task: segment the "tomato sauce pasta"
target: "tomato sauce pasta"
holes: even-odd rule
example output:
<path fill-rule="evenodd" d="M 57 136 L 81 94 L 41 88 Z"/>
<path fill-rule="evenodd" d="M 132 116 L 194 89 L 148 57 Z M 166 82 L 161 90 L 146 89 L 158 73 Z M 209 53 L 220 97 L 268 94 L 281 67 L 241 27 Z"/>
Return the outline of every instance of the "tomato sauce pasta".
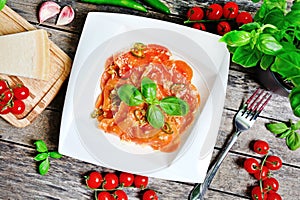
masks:
<path fill-rule="evenodd" d="M 173 59 L 172 54 L 166 47 L 155 44 L 149 44 L 135 43 L 131 49 L 116 53 L 106 60 L 104 72 L 101 77 L 100 84 L 101 92 L 96 101 L 94 115 L 98 122 L 98 127 L 108 133 L 114 134 L 124 141 L 132 142 L 139 145 L 150 146 L 155 150 L 159 150 L 163 152 L 171 152 L 176 150 L 180 144 L 180 137 L 194 121 L 195 114 L 200 104 L 200 95 L 197 89 L 191 82 L 193 75 L 193 70 L 185 61 Z M 118 90 L 122 85 L 129 85 L 141 91 L 142 78 L 147 77 L 149 81 L 153 81 L 156 91 L 154 91 L 155 97 L 152 101 L 154 109 L 158 114 L 162 113 L 164 122 L 160 128 L 151 125 L 149 118 L 154 117 L 153 123 L 156 123 L 156 113 L 152 114 L 149 110 L 150 105 L 144 97 L 140 99 L 141 103 L 137 105 L 129 105 L 121 100 Z M 187 111 L 183 116 L 166 114 L 160 106 L 159 102 L 168 97 L 172 97 L 181 102 L 186 102 L 188 107 Z M 172 114 L 172 105 L 167 108 Z"/>

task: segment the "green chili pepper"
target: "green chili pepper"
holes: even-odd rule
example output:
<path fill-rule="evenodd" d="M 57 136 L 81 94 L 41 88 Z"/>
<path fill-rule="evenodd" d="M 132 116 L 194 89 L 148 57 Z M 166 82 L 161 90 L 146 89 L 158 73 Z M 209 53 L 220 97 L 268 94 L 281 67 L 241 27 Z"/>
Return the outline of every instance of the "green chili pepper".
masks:
<path fill-rule="evenodd" d="M 159 0 L 143 0 L 147 3 L 152 7 L 155 9 L 157 9 L 157 10 L 167 14 L 170 14 L 170 10 L 169 9 L 164 3 Z"/>
<path fill-rule="evenodd" d="M 133 9 L 144 12 L 147 12 L 147 10 L 144 6 L 139 3 L 138 3 L 133 0 L 81 0 L 82 2 L 98 4 L 102 4 L 118 6 L 125 7 Z"/>

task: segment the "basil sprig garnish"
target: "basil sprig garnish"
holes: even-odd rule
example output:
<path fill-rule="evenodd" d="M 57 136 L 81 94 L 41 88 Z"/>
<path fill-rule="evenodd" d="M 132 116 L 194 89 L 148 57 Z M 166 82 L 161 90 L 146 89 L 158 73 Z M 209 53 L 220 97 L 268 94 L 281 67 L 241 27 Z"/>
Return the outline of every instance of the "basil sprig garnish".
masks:
<path fill-rule="evenodd" d="M 157 84 L 153 81 L 147 77 L 144 77 L 141 82 L 141 91 L 137 88 L 130 84 L 125 84 L 120 87 L 117 92 L 121 100 L 125 103 L 130 106 L 137 106 L 143 103 L 149 104 L 146 113 L 146 118 L 150 125 L 155 128 L 160 128 L 165 124 L 164 116 L 163 112 L 171 116 L 182 116 L 186 115 L 189 111 L 189 106 L 187 102 L 177 97 L 173 96 L 169 96 L 162 99 L 158 100 L 156 96 L 157 92 Z"/>

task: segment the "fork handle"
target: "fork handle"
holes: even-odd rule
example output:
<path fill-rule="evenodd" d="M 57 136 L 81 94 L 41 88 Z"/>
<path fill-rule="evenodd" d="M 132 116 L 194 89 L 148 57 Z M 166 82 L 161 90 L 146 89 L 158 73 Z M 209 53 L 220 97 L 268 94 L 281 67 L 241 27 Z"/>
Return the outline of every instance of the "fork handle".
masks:
<path fill-rule="evenodd" d="M 193 200 L 200 199 L 200 200 L 204 199 L 204 195 L 208 187 L 212 181 L 215 175 L 226 156 L 233 145 L 236 141 L 241 132 L 242 131 L 236 131 L 231 137 L 226 146 L 221 152 L 217 158 L 216 162 L 215 163 L 208 172 L 203 182 L 196 185 L 191 193 L 190 198 L 188 199 Z"/>

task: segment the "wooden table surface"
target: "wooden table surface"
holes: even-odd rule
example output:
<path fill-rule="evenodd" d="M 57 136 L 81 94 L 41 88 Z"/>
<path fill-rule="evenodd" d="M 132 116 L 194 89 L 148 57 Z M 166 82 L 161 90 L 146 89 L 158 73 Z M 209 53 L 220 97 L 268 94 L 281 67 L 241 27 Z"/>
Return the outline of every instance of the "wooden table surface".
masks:
<path fill-rule="evenodd" d="M 40 139 L 45 141 L 51 150 L 57 150 L 62 112 L 67 83 L 66 81 L 56 97 L 44 111 L 34 120 L 32 124 L 24 128 L 15 128 L 0 117 L 0 199 L 93 199 L 93 192 L 85 187 L 83 176 L 93 169 L 102 172 L 110 172 L 114 170 L 83 162 L 66 156 L 60 159 L 51 159 L 51 166 L 47 175 L 42 176 L 37 173 L 37 164 L 33 159 L 36 154 L 35 146 L 33 142 Z M 291 151 L 286 147 L 284 139 L 277 138 L 265 129 L 265 124 L 269 122 L 287 121 L 289 119 L 297 119 L 293 115 L 287 98 L 274 94 L 269 104 L 261 114 L 254 126 L 240 137 L 229 153 L 215 177 L 206 194 L 206 198 L 215 200 L 250 199 L 250 188 L 257 183 L 242 167 L 242 161 L 249 157 L 259 158 L 259 156 L 251 151 L 249 146 L 253 140 L 260 139 L 266 140 L 270 145 L 271 153 L 281 157 L 283 161 L 283 167 L 279 170 L 273 172 L 273 176 L 279 180 L 280 186 L 278 193 L 286 200 L 296 200 L 300 198 L 300 151 Z M 55 18 L 39 25 L 37 15 L 41 0 L 8 0 L 7 5 L 35 26 L 47 30 L 50 34 L 50 39 L 55 43 L 73 59 L 87 13 L 91 11 L 124 13 L 158 19 L 183 24 L 188 8 L 195 5 L 206 5 L 216 1 L 209 1 L 183 0 L 163 0 L 171 9 L 172 15 L 165 15 L 154 11 L 150 7 L 148 13 L 143 13 L 124 8 L 83 3 L 79 1 L 63 0 L 55 1 L 62 5 L 71 5 L 75 10 L 75 20 L 68 26 L 54 26 Z M 247 98 L 257 87 L 262 87 L 255 78 L 254 74 L 232 63 L 230 67 L 225 105 L 223 111 L 222 120 L 213 154 L 212 162 L 234 130 L 232 120 L 243 99 Z M 190 191 L 193 187 L 194 183 L 179 182 L 150 178 L 149 188 L 159 191 L 160 199 L 186 200 Z M 242 0 L 239 3 L 243 10 L 255 12 L 257 6 L 250 1 Z M 128 189 L 129 199 L 139 199 L 140 193 L 133 189 Z"/>

